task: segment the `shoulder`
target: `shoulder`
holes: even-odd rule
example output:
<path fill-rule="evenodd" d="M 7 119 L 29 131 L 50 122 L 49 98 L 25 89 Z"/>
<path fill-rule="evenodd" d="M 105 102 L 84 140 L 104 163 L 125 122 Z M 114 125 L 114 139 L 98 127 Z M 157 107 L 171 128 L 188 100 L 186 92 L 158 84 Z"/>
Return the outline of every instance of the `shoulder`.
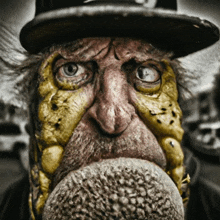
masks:
<path fill-rule="evenodd" d="M 29 218 L 28 196 L 29 194 L 29 183 L 28 174 L 25 174 L 17 181 L 8 187 L 3 197 L 3 199 L 0 205 L 0 211 L 1 209 L 0 216 L 0 220 L 15 220 L 13 219 L 20 220 L 28 220 Z"/>

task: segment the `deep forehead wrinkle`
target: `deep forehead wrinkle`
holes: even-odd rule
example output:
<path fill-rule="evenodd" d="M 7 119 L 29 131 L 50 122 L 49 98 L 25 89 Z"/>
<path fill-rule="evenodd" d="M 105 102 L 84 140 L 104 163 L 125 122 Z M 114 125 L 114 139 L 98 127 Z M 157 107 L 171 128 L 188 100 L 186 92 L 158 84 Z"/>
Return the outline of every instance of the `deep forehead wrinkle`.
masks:
<path fill-rule="evenodd" d="M 163 57 L 165 53 L 161 51 L 154 48 L 151 44 L 146 42 L 142 40 L 138 40 L 127 38 L 114 38 L 116 39 L 108 38 L 83 38 L 85 39 L 80 39 L 60 48 L 61 53 L 64 58 L 69 59 L 73 59 L 77 62 L 84 62 L 92 60 L 99 60 L 103 58 L 107 55 L 110 50 L 114 50 L 115 56 L 120 60 L 125 60 L 134 59 L 141 62 L 147 59 Z"/>
<path fill-rule="evenodd" d="M 101 57 L 105 56 L 110 46 L 111 38 L 86 38 L 75 41 L 66 48 L 61 48 L 62 57 L 63 56 L 66 58 L 73 59 L 77 61 L 88 61 L 95 58 L 95 56 L 98 60 L 100 56 Z"/>
<path fill-rule="evenodd" d="M 120 60 L 122 60 L 135 59 L 135 60 L 140 62 L 144 61 L 148 59 L 154 58 L 158 58 L 161 56 L 163 57 L 165 53 L 159 50 L 154 48 L 151 44 L 143 40 L 137 40 L 126 38 L 118 38 L 120 39 L 115 39 L 115 41 L 113 41 L 113 45 L 115 49 L 115 53 Z"/>

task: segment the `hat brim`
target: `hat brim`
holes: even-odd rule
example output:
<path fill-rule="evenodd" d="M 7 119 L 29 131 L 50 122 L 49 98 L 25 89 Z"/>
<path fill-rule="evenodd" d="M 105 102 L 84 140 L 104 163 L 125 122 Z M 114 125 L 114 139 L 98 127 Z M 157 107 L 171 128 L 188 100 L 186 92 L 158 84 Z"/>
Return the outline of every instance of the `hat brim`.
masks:
<path fill-rule="evenodd" d="M 164 50 L 170 51 L 174 52 L 174 56 L 177 57 L 185 56 L 214 44 L 219 38 L 219 31 L 217 27 L 208 21 L 199 19 L 199 18 L 178 14 L 176 12 L 159 9 L 147 9 L 142 6 L 128 6 L 130 7 L 115 5 L 89 5 L 91 6 L 86 6 L 67 8 L 61 9 L 40 14 L 33 19 L 33 20 L 23 27 L 20 34 L 20 40 L 23 47 L 31 53 L 36 53 L 44 48 L 53 44 L 58 44 L 75 40 L 79 38 L 92 37 L 127 37 L 144 39 Z"/>

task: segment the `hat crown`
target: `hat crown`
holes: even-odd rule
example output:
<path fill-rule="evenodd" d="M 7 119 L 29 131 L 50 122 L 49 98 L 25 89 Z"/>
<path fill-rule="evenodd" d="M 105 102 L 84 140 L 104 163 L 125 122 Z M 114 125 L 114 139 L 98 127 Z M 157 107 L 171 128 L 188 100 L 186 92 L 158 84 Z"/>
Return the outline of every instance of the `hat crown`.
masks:
<path fill-rule="evenodd" d="M 135 5 L 142 5 L 147 8 L 161 8 L 169 10 L 177 10 L 177 1 L 175 0 L 36 0 L 36 15 L 40 14 L 44 12 L 65 8 L 72 7 L 82 6 L 94 4 L 121 4 L 126 5 L 124 4 Z"/>
<path fill-rule="evenodd" d="M 177 0 L 36 0 L 36 17 L 23 27 L 20 34 L 20 40 L 23 47 L 30 53 L 39 53 L 43 48 L 48 47 L 54 44 L 61 44 L 65 42 L 70 42 L 81 38 L 96 37 L 116 37 L 135 38 L 142 39 L 151 43 L 162 50 L 172 51 L 175 57 L 181 57 L 205 48 L 215 43 L 219 38 L 219 30 L 215 25 L 205 20 L 198 18 L 177 13 Z"/>

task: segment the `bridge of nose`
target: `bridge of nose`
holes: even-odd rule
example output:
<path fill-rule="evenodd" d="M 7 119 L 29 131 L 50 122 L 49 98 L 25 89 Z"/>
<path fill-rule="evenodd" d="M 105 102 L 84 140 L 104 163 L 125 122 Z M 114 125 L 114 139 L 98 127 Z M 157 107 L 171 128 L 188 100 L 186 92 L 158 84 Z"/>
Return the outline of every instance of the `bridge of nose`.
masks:
<path fill-rule="evenodd" d="M 131 105 L 129 104 L 128 87 L 127 76 L 121 69 L 123 62 L 119 60 L 115 57 L 114 53 L 109 52 L 109 54 L 102 60 L 98 62 L 99 70 L 98 76 L 99 80 L 97 80 L 96 91 L 96 95 L 95 102 L 90 109 L 90 113 L 99 125 L 104 132 L 111 134 L 117 134 L 123 132 L 127 127 L 130 123 L 131 119 L 132 109 Z"/>

